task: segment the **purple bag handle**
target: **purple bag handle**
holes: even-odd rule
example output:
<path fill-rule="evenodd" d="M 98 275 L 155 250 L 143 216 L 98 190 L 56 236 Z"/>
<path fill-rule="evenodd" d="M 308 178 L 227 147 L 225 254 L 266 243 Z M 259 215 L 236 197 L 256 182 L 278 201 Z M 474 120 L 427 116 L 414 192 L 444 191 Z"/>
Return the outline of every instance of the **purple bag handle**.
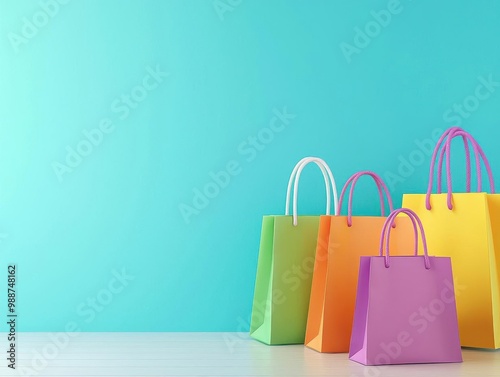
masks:
<path fill-rule="evenodd" d="M 339 203 L 336 215 L 340 215 L 340 213 L 344 197 L 344 196 L 350 183 L 351 185 L 348 201 L 348 210 L 347 221 L 348 227 L 352 227 L 352 200 L 353 196 L 354 188 L 358 180 L 361 176 L 366 175 L 371 176 L 375 182 L 377 186 L 379 194 L 381 211 L 381 215 L 385 216 L 384 196 L 383 192 L 385 192 L 389 205 L 390 212 L 393 210 L 393 203 L 388 189 L 386 185 L 382 179 L 379 175 L 373 172 L 369 171 L 361 171 L 354 174 L 348 179 L 343 188 L 340 195 L 339 199 Z"/>
<path fill-rule="evenodd" d="M 482 149 L 475 139 L 473 138 L 471 134 L 465 131 L 461 130 L 462 131 L 455 131 L 452 138 L 450 135 L 446 142 L 446 151 L 447 156 L 446 160 L 447 178 L 448 193 L 447 198 L 447 203 L 450 210 L 453 208 L 452 203 L 452 194 L 451 163 L 451 141 L 453 137 L 457 136 L 467 137 L 467 138 L 471 143 L 474 149 L 476 156 L 476 167 L 478 171 L 478 187 L 477 192 L 481 192 L 482 188 L 481 173 L 481 166 L 480 161 L 478 156 L 480 156 L 484 164 L 489 178 L 490 188 L 491 193 L 495 193 L 494 180 L 492 172 L 491 167 L 487 158 Z"/>
<path fill-rule="evenodd" d="M 470 150 L 468 140 L 466 136 L 462 136 L 463 139 L 466 158 L 466 192 L 471 192 L 471 173 Z M 437 170 L 437 177 L 443 177 L 442 176 L 442 170 L 444 157 L 446 148 L 442 147 L 440 151 L 439 160 Z M 477 170 L 477 174 L 478 184 L 481 180 L 481 174 L 479 156 L 475 154 L 476 166 Z M 444 132 L 452 138 L 455 138 L 454 132 L 461 129 L 458 127 L 453 127 Z M 442 193 L 442 178 L 437 178 L 437 193 Z"/>
<path fill-rule="evenodd" d="M 481 157 L 485 165 L 489 177 L 491 193 L 495 192 L 493 176 L 490 165 L 482 149 L 471 134 L 458 127 L 452 127 L 443 134 L 438 141 L 431 158 L 429 182 L 426 198 L 426 209 L 431 210 L 430 198 L 433 182 L 433 174 L 437 153 L 444 139 L 448 136 L 442 153 L 447 155 L 446 163 L 447 171 L 447 182 L 448 188 L 447 203 L 449 210 L 453 209 L 452 200 L 452 194 L 451 171 L 450 163 L 451 141 L 455 136 L 461 136 L 472 144 L 476 159 L 476 165 L 478 172 L 478 191 L 480 191 L 482 187 L 481 169 L 479 157 Z M 442 178 L 442 170 L 438 170 L 438 183 Z M 470 167 L 470 158 L 467 153 L 467 159 Z M 470 182 L 467 183 L 470 189 Z"/>
<path fill-rule="evenodd" d="M 380 177 L 377 174 L 370 171 L 361 171 L 354 174 L 348 179 L 343 188 L 339 200 L 339 204 L 336 215 L 340 215 L 341 208 L 343 201 L 344 196 L 350 183 L 353 182 L 350 192 L 348 202 L 348 216 L 350 212 L 352 217 L 352 202 L 353 190 L 356 183 L 359 178 L 364 175 L 368 175 L 371 176 L 377 185 L 378 190 L 379 194 L 382 216 L 386 215 L 385 214 L 385 208 L 382 187 L 384 184 Z"/>
<path fill-rule="evenodd" d="M 383 235 L 385 235 L 389 224 L 388 220 L 390 216 L 395 212 L 393 211 L 388 217 L 385 222 L 382 229 L 382 235 L 380 241 L 380 254 L 382 257 L 382 252 L 384 241 Z M 417 232 L 417 223 L 414 217 L 410 216 L 409 216 L 413 226 L 415 235 Z M 418 254 L 418 237 L 415 237 L 414 244 L 414 255 L 417 256 Z M 390 227 L 395 228 L 395 224 L 394 224 Z M 389 239 L 386 239 L 385 242 L 389 242 Z"/>
<path fill-rule="evenodd" d="M 418 255 L 418 235 L 417 224 L 420 229 L 420 234 L 421 234 L 424 252 L 424 264 L 426 269 L 430 269 L 430 260 L 428 254 L 426 239 L 424 229 L 421 221 L 417 214 L 413 211 L 409 209 L 405 208 L 401 208 L 393 211 L 386 220 L 382 231 L 379 252 L 379 256 L 384 256 L 383 247 L 384 236 L 386 237 L 385 252 L 385 267 L 388 268 L 390 267 L 390 263 L 389 248 L 391 227 L 392 227 L 394 223 L 396 218 L 399 214 L 404 213 L 411 218 L 414 226 L 414 230 L 416 251 L 415 255 Z"/>
<path fill-rule="evenodd" d="M 449 134 L 462 129 L 459 127 L 454 126 L 446 130 L 441 136 L 436 145 L 431 159 L 428 188 L 427 193 L 429 194 L 432 190 L 434 175 L 434 171 L 436 159 L 439 150 L 442 145 L 444 140 Z M 470 192 L 470 166 L 469 147 L 465 137 L 464 138 L 464 147 L 466 151 L 466 162 L 467 180 L 466 182 L 467 192 Z M 438 187 L 436 192 L 441 193 L 442 161 L 441 156 L 438 164 L 437 183 Z M 430 207 L 430 204 L 428 204 L 426 199 L 426 207 L 429 211 Z M 441 150 L 441 154 L 444 155 L 445 148 L 443 147 Z"/>

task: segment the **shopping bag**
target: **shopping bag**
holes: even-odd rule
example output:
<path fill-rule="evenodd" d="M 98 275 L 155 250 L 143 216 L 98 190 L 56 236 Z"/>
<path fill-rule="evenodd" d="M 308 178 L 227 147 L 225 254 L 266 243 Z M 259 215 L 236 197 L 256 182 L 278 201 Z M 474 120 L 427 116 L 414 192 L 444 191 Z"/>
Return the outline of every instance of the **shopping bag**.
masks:
<path fill-rule="evenodd" d="M 304 340 L 311 284 L 319 222 L 319 216 L 298 216 L 297 211 L 298 185 L 302 169 L 308 164 L 314 161 L 320 168 L 324 177 L 327 198 L 326 213 L 330 214 L 331 191 L 333 191 L 334 203 L 334 209 L 337 209 L 337 192 L 334 179 L 330 169 L 324 161 L 318 158 L 310 157 L 301 160 L 295 167 L 292 173 L 288 184 L 285 215 L 267 216 L 263 218 L 251 321 L 250 332 L 251 337 L 270 345 L 283 344 L 303 344 Z M 289 206 L 292 187 L 293 184 L 293 216 L 289 216 Z"/>
<path fill-rule="evenodd" d="M 450 256 L 453 262 L 457 291 L 457 307 L 462 346 L 495 349 L 500 348 L 500 276 L 500 195 L 494 193 L 494 181 L 489 163 L 482 149 L 470 134 L 457 127 L 453 127 L 445 132 L 439 140 L 432 156 L 428 189 L 426 194 L 403 194 L 403 206 L 414 210 L 421 219 L 427 231 L 428 245 L 437 255 Z M 470 159 L 467 146 L 466 152 L 467 176 L 466 194 L 453 192 L 450 165 L 451 139 L 462 136 L 465 145 L 472 144 L 476 165 L 478 192 L 470 192 Z M 481 160 L 483 160 L 490 182 L 491 195 L 482 191 Z M 441 193 L 442 160 L 446 154 L 447 193 Z M 432 194 L 434 165 L 439 152 L 437 194 Z M 439 148 L 444 141 L 444 145 L 440 152 Z"/>
<path fill-rule="evenodd" d="M 341 210 L 343 199 L 350 185 L 347 216 L 321 216 L 318 237 L 305 341 L 305 345 L 320 352 L 348 352 L 354 312 L 359 265 L 359 258 L 363 255 L 377 254 L 380 235 L 385 219 L 384 192 L 388 201 L 390 213 L 393 209 L 391 196 L 383 180 L 375 173 L 368 171 L 362 171 L 351 176 L 342 189 L 339 200 L 339 210 Z M 377 185 L 380 200 L 381 216 L 352 216 L 353 191 L 358 179 L 364 175 L 371 176 Z M 397 254 L 401 251 L 405 252 L 411 244 L 413 229 L 409 219 L 404 217 L 396 219 L 392 249 Z"/>
<path fill-rule="evenodd" d="M 379 256 L 361 257 L 355 311 L 349 355 L 349 359 L 366 365 L 461 362 L 462 358 L 460 344 L 451 261 L 449 257 L 428 257 L 424 228 L 418 217 L 412 210 L 400 209 L 392 212 L 385 222 L 381 237 Z M 424 255 L 418 256 L 418 243 L 415 243 L 415 256 L 389 256 L 389 242 L 392 224 L 399 213 L 408 215 L 414 224 L 415 241 L 418 237 L 417 224 L 420 231 Z M 385 238 L 385 256 L 382 252 Z"/>

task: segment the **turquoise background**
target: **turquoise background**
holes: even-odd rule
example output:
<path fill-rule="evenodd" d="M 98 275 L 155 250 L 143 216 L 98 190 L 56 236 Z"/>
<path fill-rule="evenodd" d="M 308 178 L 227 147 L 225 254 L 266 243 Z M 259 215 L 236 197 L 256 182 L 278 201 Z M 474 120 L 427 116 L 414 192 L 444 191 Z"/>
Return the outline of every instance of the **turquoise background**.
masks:
<path fill-rule="evenodd" d="M 333 169 L 339 189 L 352 173 L 368 168 L 386 177 L 397 207 L 404 192 L 425 192 L 430 158 L 419 151 L 416 143 L 457 123 L 473 133 L 487 154 L 496 176 L 500 175 L 500 155 L 498 151 L 500 86 L 478 90 L 482 100 L 471 99 L 482 79 L 500 82 L 500 1 L 458 1 L 402 0 L 384 28 L 375 26 L 372 12 L 388 8 L 389 1 L 203 1 L 185 0 L 73 1 L 60 5 L 47 20 L 39 12 L 46 1 L 0 1 L 0 261 L 0 286 L 6 283 L 7 263 L 17 263 L 19 329 L 25 331 L 61 331 L 72 321 L 83 331 L 248 331 L 262 215 L 283 213 L 287 179 L 295 163 L 307 154 L 323 157 Z M 83 131 L 97 128 L 103 118 L 111 119 L 114 129 L 70 172 L 58 179 L 53 164 L 66 164 L 67 146 L 74 148 L 85 139 Z M 221 171 L 232 160 L 238 162 L 238 174 L 198 213 L 184 219 L 178 206 L 192 204 L 195 189 L 202 189 L 213 180 L 209 173 Z M 315 168 L 308 168 L 301 181 L 299 213 L 311 214 L 324 212 L 323 182 Z M 113 110 L 112 104 L 141 84 L 150 67 L 168 73 L 153 91 L 136 90 L 136 95 L 148 95 L 134 108 Z M 278 108 L 296 116 L 260 150 L 244 143 L 268 126 Z M 367 178 L 357 187 L 354 210 L 359 214 L 376 214 L 379 209 L 374 185 Z M 355 45 L 356 28 L 372 30 L 369 44 L 346 59 L 340 44 Z M 43 25 L 26 42 L 16 46 L 25 18 Z M 456 190 L 463 190 L 464 160 L 458 151 L 454 164 Z M 123 270 L 135 278 L 120 287 L 112 274 Z M 401 174 L 401 159 L 408 160 L 413 152 L 413 171 Z M 459 117 L 452 107 L 465 101 L 472 110 Z M 5 289 L 0 289 L 0 306 L 6 306 Z M 91 306 L 92 297 L 107 304 Z M 110 296 L 109 283 L 120 291 Z"/>

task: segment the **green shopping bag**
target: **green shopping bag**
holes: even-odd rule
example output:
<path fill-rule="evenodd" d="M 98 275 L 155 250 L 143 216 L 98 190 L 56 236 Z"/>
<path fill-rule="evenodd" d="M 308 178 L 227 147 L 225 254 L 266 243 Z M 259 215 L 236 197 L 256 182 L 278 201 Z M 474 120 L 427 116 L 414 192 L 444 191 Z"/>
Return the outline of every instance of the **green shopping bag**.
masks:
<path fill-rule="evenodd" d="M 335 212 L 337 208 L 337 192 L 334 179 L 329 167 L 321 158 L 307 157 L 298 162 L 292 172 L 288 184 L 285 215 L 263 216 L 260 246 L 258 261 L 250 331 L 250 336 L 266 344 L 272 345 L 285 344 L 304 344 L 311 285 L 314 266 L 319 224 L 319 216 L 297 216 L 297 207 L 298 185 L 302 170 L 308 164 L 312 162 L 316 163 L 323 173 L 327 195 L 326 215 L 330 213 L 331 190 L 333 189 Z M 289 216 L 289 204 L 293 182 L 294 187 L 293 194 L 293 216 Z"/>

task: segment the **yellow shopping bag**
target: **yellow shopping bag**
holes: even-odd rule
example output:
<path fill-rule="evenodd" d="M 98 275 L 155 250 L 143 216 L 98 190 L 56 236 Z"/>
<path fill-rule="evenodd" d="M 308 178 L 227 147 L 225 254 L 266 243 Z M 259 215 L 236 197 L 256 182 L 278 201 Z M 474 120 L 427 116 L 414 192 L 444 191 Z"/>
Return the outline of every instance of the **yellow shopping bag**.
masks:
<path fill-rule="evenodd" d="M 427 194 L 404 194 L 402 206 L 414 210 L 421 219 L 427 232 L 427 243 L 437 256 L 451 256 L 452 262 L 461 342 L 462 346 L 481 348 L 500 348 L 500 225 L 500 194 L 494 194 L 494 183 L 489 163 L 481 148 L 470 134 L 457 127 L 452 127 L 443 134 L 436 145 L 431 161 L 429 184 Z M 459 135 L 463 137 L 467 152 L 469 141 L 474 150 L 478 177 L 478 192 L 474 193 L 470 192 L 470 159 L 467 153 L 467 193 L 452 193 L 450 164 L 451 140 Z M 482 159 L 489 175 L 491 195 L 481 191 L 481 173 L 480 158 Z M 434 164 L 440 148 L 446 137 L 446 142 L 441 150 L 438 165 L 438 194 L 431 194 L 433 184 Z M 441 193 L 441 166 L 444 154 L 446 157 L 447 193 Z M 430 321 L 439 314 L 440 308 L 436 306 L 427 313 Z"/>

